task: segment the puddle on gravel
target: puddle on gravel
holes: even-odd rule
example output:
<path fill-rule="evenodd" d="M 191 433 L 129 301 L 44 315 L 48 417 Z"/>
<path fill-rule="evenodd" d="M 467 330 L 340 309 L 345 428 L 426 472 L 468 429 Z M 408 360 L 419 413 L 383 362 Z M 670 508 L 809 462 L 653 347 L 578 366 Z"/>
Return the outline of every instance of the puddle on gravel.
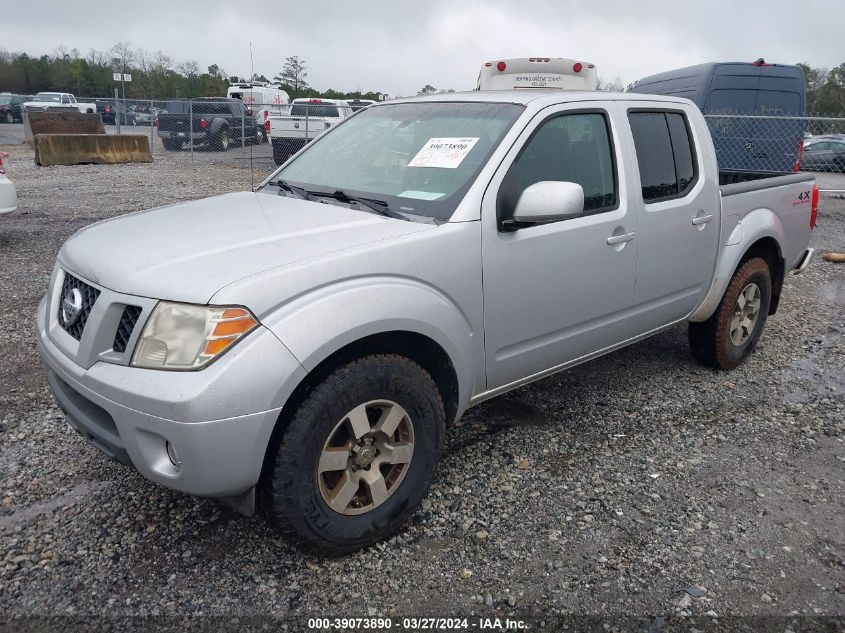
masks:
<path fill-rule="evenodd" d="M 13 529 L 45 514 L 51 513 L 58 509 L 71 505 L 77 500 L 90 494 L 98 492 L 109 486 L 109 482 L 102 482 L 94 484 L 89 482 L 84 482 L 76 485 L 66 493 L 44 501 L 38 502 L 7 515 L 0 516 L 0 530 Z"/>
<path fill-rule="evenodd" d="M 841 281 L 836 281 L 825 284 L 819 289 L 818 293 L 823 300 L 837 306 L 845 306 L 845 280 Z M 843 273 L 845 273 L 845 268 L 843 268 Z"/>
<path fill-rule="evenodd" d="M 841 322 L 831 324 L 830 331 L 816 339 L 817 345 L 807 351 L 807 356 L 796 360 L 782 371 L 792 380 L 792 390 L 783 398 L 787 403 L 802 404 L 808 402 L 814 396 L 837 398 L 845 396 L 845 372 L 840 368 L 835 368 L 831 371 L 824 363 L 822 356 L 825 350 L 834 346 L 845 335 L 845 331 Z M 822 285 L 816 292 L 823 302 L 837 306 L 845 306 L 845 282 L 837 281 Z"/>
<path fill-rule="evenodd" d="M 447 452 L 459 451 L 476 444 L 483 440 L 514 428 L 530 426 L 545 426 L 549 424 L 549 413 L 531 404 L 525 399 L 504 396 L 480 405 L 469 412 L 463 417 L 460 423 L 461 430 L 457 433 L 450 433 L 450 439 Z"/>

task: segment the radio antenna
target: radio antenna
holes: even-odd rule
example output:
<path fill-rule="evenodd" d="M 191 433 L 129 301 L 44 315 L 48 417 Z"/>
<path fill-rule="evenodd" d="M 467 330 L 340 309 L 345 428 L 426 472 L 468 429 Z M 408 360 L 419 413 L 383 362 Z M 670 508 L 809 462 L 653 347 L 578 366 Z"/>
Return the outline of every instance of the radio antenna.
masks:
<path fill-rule="evenodd" d="M 253 142 L 250 145 L 250 167 L 251 189 L 254 189 L 254 175 L 253 152 Z M 252 44 L 250 40 L 249 44 L 250 54 L 250 84 L 254 79 L 255 75 L 254 70 L 254 66 Z M 262 102 L 262 106 L 264 105 Z"/>

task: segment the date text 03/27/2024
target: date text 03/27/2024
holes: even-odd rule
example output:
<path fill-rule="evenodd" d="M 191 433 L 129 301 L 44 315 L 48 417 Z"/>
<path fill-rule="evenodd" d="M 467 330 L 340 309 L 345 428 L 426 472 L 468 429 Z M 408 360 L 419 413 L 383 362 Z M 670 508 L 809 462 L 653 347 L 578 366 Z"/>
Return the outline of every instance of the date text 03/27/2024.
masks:
<path fill-rule="evenodd" d="M 381 631 L 394 629 L 405 631 L 471 630 L 514 631 L 527 629 L 526 622 L 517 619 L 480 617 L 476 619 L 462 618 L 406 617 L 401 619 L 383 618 L 314 618 L 308 619 L 308 630 L 339 630 L 343 631 L 366 630 L 374 630 Z"/>

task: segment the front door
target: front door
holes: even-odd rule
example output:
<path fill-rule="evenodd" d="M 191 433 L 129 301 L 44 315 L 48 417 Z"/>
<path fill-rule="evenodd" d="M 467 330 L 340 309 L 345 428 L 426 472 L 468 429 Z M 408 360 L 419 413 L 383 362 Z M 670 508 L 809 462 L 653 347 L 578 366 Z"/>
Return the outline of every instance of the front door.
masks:
<path fill-rule="evenodd" d="M 482 205 L 484 317 L 488 390 L 538 374 L 625 340 L 629 334 L 629 316 L 637 271 L 636 208 L 626 203 L 623 161 L 615 139 L 617 126 L 605 104 L 578 103 L 546 109 L 531 122 L 491 182 Z M 504 221 L 511 217 L 519 197 L 526 187 L 541 181 L 567 181 L 581 184 L 585 197 L 585 213 L 572 219 L 509 230 Z"/>

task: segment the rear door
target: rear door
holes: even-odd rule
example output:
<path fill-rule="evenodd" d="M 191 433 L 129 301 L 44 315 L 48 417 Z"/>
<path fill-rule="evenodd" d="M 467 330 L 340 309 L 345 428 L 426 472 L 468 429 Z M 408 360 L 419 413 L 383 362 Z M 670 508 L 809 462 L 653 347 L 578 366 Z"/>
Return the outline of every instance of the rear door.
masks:
<path fill-rule="evenodd" d="M 634 335 L 643 334 L 684 318 L 702 301 L 711 283 L 718 248 L 719 206 L 716 164 L 707 164 L 702 147 L 707 133 L 701 115 L 692 108 L 680 104 L 664 107 L 645 109 L 631 101 L 626 112 L 636 156 L 635 166 L 640 185 L 632 201 L 639 210 L 637 278 L 630 326 Z"/>
<path fill-rule="evenodd" d="M 494 389 L 555 368 L 626 340 L 629 334 L 629 318 L 637 269 L 637 213 L 625 194 L 627 170 L 618 144 L 618 124 L 612 102 L 581 103 L 549 107 L 537 115 L 523 132 L 488 187 L 482 205 L 482 237 L 485 338 L 488 389 Z M 579 183 L 585 192 L 585 214 L 567 220 L 508 230 L 502 222 L 512 216 L 517 201 L 527 186 L 542 181 L 567 181 Z"/>

